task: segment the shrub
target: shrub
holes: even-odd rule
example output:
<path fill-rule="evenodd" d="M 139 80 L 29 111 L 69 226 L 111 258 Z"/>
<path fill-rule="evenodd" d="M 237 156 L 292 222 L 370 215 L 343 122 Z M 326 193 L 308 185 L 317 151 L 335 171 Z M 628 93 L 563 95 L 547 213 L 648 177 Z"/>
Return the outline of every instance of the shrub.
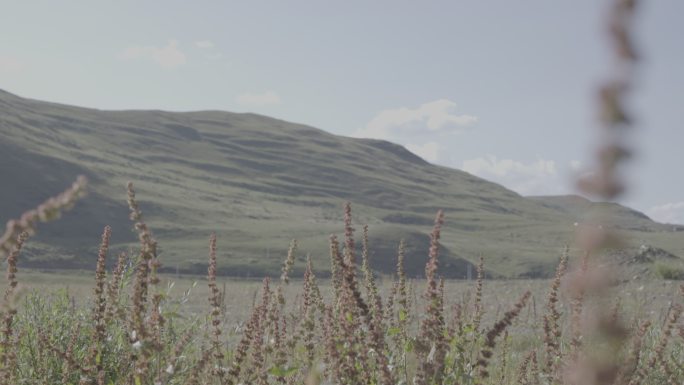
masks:
<path fill-rule="evenodd" d="M 674 265 L 674 264 L 659 261 L 655 264 L 654 269 L 657 276 L 662 279 L 669 280 L 684 280 L 684 267 Z"/>

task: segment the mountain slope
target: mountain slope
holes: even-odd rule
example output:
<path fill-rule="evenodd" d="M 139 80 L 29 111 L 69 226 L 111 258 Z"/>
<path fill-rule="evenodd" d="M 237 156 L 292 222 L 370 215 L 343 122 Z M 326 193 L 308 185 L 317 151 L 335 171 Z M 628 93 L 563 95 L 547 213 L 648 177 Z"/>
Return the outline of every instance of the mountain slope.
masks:
<path fill-rule="evenodd" d="M 574 195 L 566 195 L 564 196 L 530 196 L 528 198 L 538 202 L 545 206 L 556 210 L 569 216 L 579 222 L 586 221 L 600 221 L 615 228 L 626 230 L 649 231 L 655 232 L 671 230 L 672 226 L 655 222 L 643 213 L 616 203 L 610 202 L 594 202 L 580 196 Z"/>
<path fill-rule="evenodd" d="M 413 251 L 408 262 L 411 274 L 422 274 L 431 222 L 437 209 L 445 209 L 447 221 L 444 231 L 443 271 L 452 276 L 463 276 L 468 260 L 474 261 L 480 253 L 487 257 L 490 270 L 494 275 L 517 276 L 549 272 L 562 245 L 572 240 L 572 219 L 569 214 L 536 199 L 527 199 L 498 185 L 457 170 L 429 164 L 396 144 L 375 140 L 355 139 L 333 135 L 318 129 L 257 115 L 210 111 L 180 113 L 157 111 L 103 111 L 30 100 L 0 91 L 0 177 L 5 187 L 0 190 L 0 220 L 5 221 L 66 186 L 78 174 L 86 174 L 91 182 L 91 194 L 60 222 L 43 227 L 29 249 L 32 265 L 59 267 L 92 267 L 99 234 L 105 223 L 114 226 L 113 245 L 123 249 L 135 241 L 125 207 L 125 182 L 134 181 L 145 217 L 161 243 L 162 260 L 167 268 L 199 272 L 206 272 L 206 240 L 211 232 L 217 232 L 223 274 L 254 275 L 276 272 L 291 237 L 299 240 L 302 255 L 310 252 L 320 270 L 327 267 L 327 234 L 341 232 L 342 203 L 352 201 L 357 225 L 369 223 L 374 267 L 387 273 L 393 269 L 396 245 L 404 237 Z M 661 244 L 676 253 L 684 249 L 670 234 L 655 232 Z"/>

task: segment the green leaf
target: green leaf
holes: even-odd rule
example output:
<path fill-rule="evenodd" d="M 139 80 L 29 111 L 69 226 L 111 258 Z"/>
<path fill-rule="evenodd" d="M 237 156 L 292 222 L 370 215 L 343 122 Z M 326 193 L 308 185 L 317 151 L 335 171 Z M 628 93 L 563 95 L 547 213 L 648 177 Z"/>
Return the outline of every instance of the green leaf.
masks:
<path fill-rule="evenodd" d="M 412 339 L 410 339 L 406 341 L 404 348 L 405 352 L 412 352 L 414 348 L 414 343 Z"/>
<path fill-rule="evenodd" d="M 272 367 L 269 371 L 269 375 L 270 374 L 277 377 L 286 377 L 296 372 L 298 368 L 296 367 L 282 368 L 284 367 L 274 366 L 276 367 Z"/>

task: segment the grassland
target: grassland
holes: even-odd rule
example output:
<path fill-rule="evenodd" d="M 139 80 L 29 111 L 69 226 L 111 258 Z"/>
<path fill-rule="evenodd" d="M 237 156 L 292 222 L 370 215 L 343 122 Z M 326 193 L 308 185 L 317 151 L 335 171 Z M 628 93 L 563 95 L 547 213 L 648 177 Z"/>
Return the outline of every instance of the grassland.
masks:
<path fill-rule="evenodd" d="M 485 281 L 483 288 L 484 320 L 486 324 L 495 322 L 510 305 L 526 290 L 532 293 L 530 304 L 524 315 L 525 322 L 538 325 L 542 323 L 543 308 L 551 281 L 539 279 L 494 279 Z M 680 283 L 674 280 L 648 279 L 644 280 L 627 280 L 609 290 L 606 295 L 615 300 L 619 299 L 624 312 L 631 314 L 651 314 L 659 325 L 665 321 L 671 301 L 677 297 Z M 56 270 L 41 271 L 37 270 L 21 270 L 20 301 L 31 294 L 51 293 L 65 296 L 77 306 L 86 307 L 91 304 L 93 295 L 94 275 L 92 271 Z M 181 315 L 190 319 L 203 316 L 207 312 L 209 293 L 206 276 L 160 274 L 160 287 L 172 300 L 185 300 Z M 262 279 L 246 279 L 234 277 L 219 277 L 216 282 L 219 288 L 229 294 L 224 297 L 225 321 L 229 328 L 234 328 L 244 323 L 249 316 L 262 288 Z M 445 287 L 446 308 L 466 302 L 475 295 L 476 279 L 471 280 L 446 280 Z M 288 303 L 298 303 L 303 279 L 291 279 L 284 292 Z M 394 280 L 393 276 L 380 276 L 378 280 L 378 286 L 383 297 L 390 294 Z M 330 279 L 320 279 L 318 285 L 327 300 L 334 294 Z M 412 280 L 418 297 L 426 283 L 424 278 Z M 571 298 L 563 297 L 560 306 L 564 313 L 569 312 Z M 3 276 L 0 280 L 0 286 L 6 286 L 6 280 Z"/>
<path fill-rule="evenodd" d="M 139 267 L 155 265 L 154 253 L 118 266 L 114 272 L 103 271 L 108 249 L 104 236 L 96 271 L 21 271 L 0 283 L 11 289 L 0 313 L 5 326 L 0 339 L 0 384 L 30 383 L 89 384 L 291 384 L 493 384 L 674 384 L 684 378 L 681 321 L 684 285 L 668 280 L 607 280 L 593 260 L 591 270 L 584 268 L 586 261 L 562 261 L 553 280 L 488 280 L 482 265 L 478 266 L 477 279 L 436 281 L 437 256 L 435 231 L 426 267 L 427 279 L 409 279 L 404 275 L 401 255 L 394 275 L 376 277 L 366 268 L 369 254 L 364 241 L 360 271 L 350 274 L 351 249 L 333 251 L 332 265 L 338 268 L 331 280 L 316 280 L 309 264 L 303 280 L 287 277 L 296 265 L 297 249 L 291 248 L 283 265 L 282 276 L 269 281 L 216 277 L 214 238 L 210 241 L 209 268 L 207 277 L 161 274 Z M 147 288 L 145 296 L 139 289 L 144 281 Z M 578 277 L 584 288 L 577 293 Z M 576 383 L 577 372 L 585 380 Z"/>
<path fill-rule="evenodd" d="M 6 290 L 0 310 L 0 385 L 27 383 L 52 383 L 89 385 L 206 384 L 400 384 L 431 385 L 540 384 L 573 385 L 679 383 L 684 379 L 684 351 L 680 339 L 684 337 L 684 286 L 667 281 L 657 283 L 616 275 L 615 264 L 605 264 L 606 259 L 588 250 L 576 259 L 567 248 L 561 255 L 552 281 L 496 281 L 490 289 L 482 258 L 477 266 L 477 280 L 468 282 L 446 281 L 440 274 L 443 212 L 438 211 L 430 235 L 423 280 L 408 279 L 404 265 L 412 256 L 402 243 L 398 248 L 394 275 L 378 279 L 371 268 L 372 256 L 368 225 L 355 232 L 350 204 L 344 205 L 343 236 L 328 238 L 330 277 L 328 284 L 317 279 L 311 258 L 306 258 L 302 282 L 289 280 L 300 259 L 296 241 L 290 244 L 278 278 L 264 278 L 260 288 L 256 282 L 226 283 L 220 282 L 216 234 L 209 237 L 206 289 L 198 289 L 195 278 L 159 277 L 163 250 L 145 221 L 132 184 L 127 189 L 130 219 L 140 243 L 129 255 L 119 253 L 114 269 L 107 271 L 113 229 L 106 225 L 101 236 L 91 294 L 87 296 L 87 274 L 30 272 L 23 277 L 17 267 L 25 245 L 41 223 L 57 219 L 83 197 L 87 182 L 80 177 L 69 189 L 8 223 L 6 232 L 0 237 L 0 251 L 7 256 Z M 656 250 L 640 256 L 647 259 L 660 253 Z"/>

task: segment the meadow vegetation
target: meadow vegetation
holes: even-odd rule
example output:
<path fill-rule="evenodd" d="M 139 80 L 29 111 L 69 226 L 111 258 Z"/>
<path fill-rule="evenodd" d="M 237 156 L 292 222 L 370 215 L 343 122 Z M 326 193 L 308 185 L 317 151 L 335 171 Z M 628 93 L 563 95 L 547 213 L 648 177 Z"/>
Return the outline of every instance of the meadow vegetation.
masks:
<path fill-rule="evenodd" d="M 370 249 L 367 225 L 362 227 L 359 238 L 353 226 L 350 204 L 344 207 L 344 237 L 329 237 L 331 274 L 329 283 L 319 284 L 308 257 L 303 280 L 291 283 L 289 275 L 297 261 L 297 244 L 293 241 L 283 263 L 280 279 L 264 279 L 259 290 L 252 295 L 221 285 L 217 277 L 216 236 L 209 237 L 206 289 L 207 310 L 188 309 L 191 292 L 175 295 L 160 280 L 157 242 L 143 219 L 132 185 L 128 188 L 131 218 L 141 241 L 136 255 L 118 255 L 112 272 L 106 270 L 112 228 L 104 227 L 91 291 L 87 301 L 77 301 L 66 292 L 18 294 L 17 260 L 37 222 L 55 219 L 81 196 L 86 182 L 80 179 L 66 192 L 10 223 L 0 245 L 7 256 L 7 287 L 4 298 L 0 342 L 0 384 L 480 384 L 680 384 L 684 379 L 684 325 L 681 321 L 684 286 L 663 300 L 636 303 L 633 294 L 644 288 L 613 288 L 587 252 L 571 264 L 568 251 L 561 253 L 555 277 L 548 284 L 542 297 L 541 287 L 516 293 L 502 287 L 486 296 L 485 268 L 481 260 L 471 290 L 458 290 L 439 276 L 439 247 L 444 215 L 438 212 L 431 233 L 424 280 L 408 280 L 404 271 L 405 251 L 403 243 L 398 244 L 396 273 L 380 282 L 369 267 Z M 240 303 L 251 302 L 251 312 L 238 324 L 227 305 L 235 295 L 247 296 Z M 498 298 L 496 309 L 486 302 Z"/>

